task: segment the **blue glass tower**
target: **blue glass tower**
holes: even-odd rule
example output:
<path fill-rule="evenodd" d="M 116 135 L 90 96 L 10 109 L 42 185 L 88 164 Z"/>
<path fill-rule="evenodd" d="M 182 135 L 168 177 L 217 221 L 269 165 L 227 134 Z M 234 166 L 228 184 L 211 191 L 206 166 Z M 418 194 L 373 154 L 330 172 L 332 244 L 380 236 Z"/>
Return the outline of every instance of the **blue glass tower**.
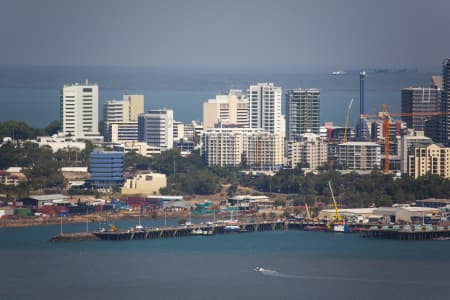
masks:
<path fill-rule="evenodd" d="M 90 155 L 90 159 L 89 168 L 90 178 L 88 181 L 88 185 L 93 187 L 100 188 L 110 188 L 116 186 L 122 186 L 124 181 L 124 154 L 121 152 L 115 152 L 93 151 Z"/>

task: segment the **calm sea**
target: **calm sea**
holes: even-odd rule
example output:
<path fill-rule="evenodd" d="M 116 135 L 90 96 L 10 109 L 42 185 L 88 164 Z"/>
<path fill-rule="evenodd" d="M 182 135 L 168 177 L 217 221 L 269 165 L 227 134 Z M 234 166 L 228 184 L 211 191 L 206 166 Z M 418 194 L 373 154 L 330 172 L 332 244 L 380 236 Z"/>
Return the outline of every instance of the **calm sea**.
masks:
<path fill-rule="evenodd" d="M 170 108 L 175 110 L 175 119 L 184 122 L 202 119 L 202 103 L 231 88 L 247 89 L 249 85 L 259 82 L 274 82 L 285 90 L 289 88 L 319 88 L 321 92 L 321 121 L 332 121 L 338 124 L 344 123 L 347 106 L 351 98 L 355 98 L 350 125 L 355 123 L 359 114 L 359 73 L 355 71 L 342 76 L 331 76 L 331 70 L 326 72 L 295 70 L 263 70 L 186 70 L 143 68 L 103 67 L 68 67 L 0 66 L 0 121 L 13 119 L 26 121 L 34 127 L 45 127 L 50 121 L 59 119 L 59 92 L 64 83 L 84 82 L 87 78 L 91 82 L 98 83 L 100 88 L 100 104 L 109 99 L 121 99 L 123 94 L 132 93 L 145 94 L 145 108 Z M 379 73 L 369 73 L 366 79 L 366 112 L 374 114 L 379 111 L 382 103 L 386 103 L 392 112 L 400 112 L 401 89 L 410 86 L 430 86 L 431 75 L 441 73 L 438 65 L 435 71 L 418 71 Z"/>
<path fill-rule="evenodd" d="M 449 299 L 450 279 L 450 241 L 429 241 L 417 242 L 363 239 L 357 234 L 340 234 L 296 231 L 255 233 L 138 241 L 112 242 L 48 243 L 48 239 L 59 231 L 58 224 L 45 227 L 0 229 L 0 299 L 240 299 L 410 299 Z M 71 224 L 64 227 L 65 232 L 85 230 L 85 224 Z M 262 273 L 253 271 L 257 265 L 268 270 Z M 120 227 L 129 226 L 134 224 L 121 222 Z M 144 221 L 145 225 L 156 225 L 148 221 Z"/>

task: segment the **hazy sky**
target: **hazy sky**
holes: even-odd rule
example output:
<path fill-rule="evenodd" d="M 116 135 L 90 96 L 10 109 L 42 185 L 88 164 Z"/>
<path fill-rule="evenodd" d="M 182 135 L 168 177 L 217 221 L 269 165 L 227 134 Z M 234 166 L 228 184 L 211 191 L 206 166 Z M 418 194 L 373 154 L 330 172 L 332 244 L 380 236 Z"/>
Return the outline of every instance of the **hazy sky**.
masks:
<path fill-rule="evenodd" d="M 77 65 L 93 65 L 215 67 L 245 68 L 250 67 L 309 67 L 327 68 L 399 66 L 418 67 L 430 67 L 439 65 L 444 57 L 450 56 L 450 0 L 425 0 L 330 0 L 264 1 L 260 0 L 220 1 L 206 0 L 202 1 L 176 0 L 142 1 L 120 0 L 0 0 L 0 64 Z"/>

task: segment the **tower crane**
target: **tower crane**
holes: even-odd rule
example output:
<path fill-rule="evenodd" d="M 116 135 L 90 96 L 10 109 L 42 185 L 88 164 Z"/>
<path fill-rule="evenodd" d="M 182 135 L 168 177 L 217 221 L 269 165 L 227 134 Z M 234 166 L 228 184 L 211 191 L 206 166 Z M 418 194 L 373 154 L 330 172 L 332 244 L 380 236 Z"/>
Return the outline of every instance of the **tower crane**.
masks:
<path fill-rule="evenodd" d="M 347 132 L 349 124 L 349 119 L 352 106 L 354 99 L 352 98 L 348 106 L 346 114 L 346 118 L 344 132 L 343 143 L 346 143 L 347 141 Z"/>
<path fill-rule="evenodd" d="M 387 109 L 387 105 L 382 103 L 382 111 L 376 115 L 363 114 L 361 117 L 376 117 L 383 120 L 382 129 L 383 127 L 384 149 L 385 153 L 384 174 L 388 174 L 390 169 L 389 148 L 390 137 L 389 132 L 390 134 L 390 122 L 393 117 L 413 116 L 424 117 L 438 116 L 445 115 L 449 115 L 450 112 L 421 112 L 389 113 Z"/>

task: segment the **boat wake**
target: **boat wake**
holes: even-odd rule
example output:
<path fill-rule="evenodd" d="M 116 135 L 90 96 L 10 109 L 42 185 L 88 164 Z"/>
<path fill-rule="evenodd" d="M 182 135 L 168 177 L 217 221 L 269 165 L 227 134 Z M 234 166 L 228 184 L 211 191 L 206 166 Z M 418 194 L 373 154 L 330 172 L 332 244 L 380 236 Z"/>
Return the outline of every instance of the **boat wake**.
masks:
<path fill-rule="evenodd" d="M 295 275 L 286 274 L 278 272 L 278 271 L 267 269 L 265 269 L 261 267 L 258 267 L 254 270 L 265 276 L 269 276 L 287 278 L 297 278 L 297 276 Z"/>
<path fill-rule="evenodd" d="M 436 286 L 445 286 L 449 285 L 445 282 L 427 282 L 411 280 L 398 280 L 376 279 L 363 278 L 351 277 L 329 276 L 307 275 L 297 275 L 281 273 L 275 270 L 265 269 L 261 267 L 258 267 L 254 270 L 265 276 L 268 276 L 284 278 L 290 278 L 308 280 L 318 280 L 341 281 L 355 282 L 368 283 L 399 284 L 410 285 L 417 285 L 424 284 Z"/>

